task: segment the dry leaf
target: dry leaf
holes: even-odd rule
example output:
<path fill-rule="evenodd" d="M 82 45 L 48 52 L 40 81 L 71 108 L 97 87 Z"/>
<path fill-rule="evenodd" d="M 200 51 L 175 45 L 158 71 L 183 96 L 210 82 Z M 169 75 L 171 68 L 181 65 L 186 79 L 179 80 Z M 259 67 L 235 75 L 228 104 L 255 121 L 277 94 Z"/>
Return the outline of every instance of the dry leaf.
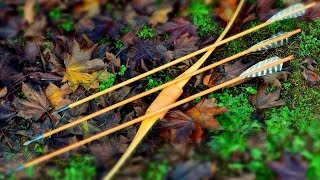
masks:
<path fill-rule="evenodd" d="M 30 24 L 34 22 L 35 14 L 34 15 L 34 10 L 35 0 L 27 0 L 24 6 L 24 19 Z"/>
<path fill-rule="evenodd" d="M 72 50 L 71 54 L 66 54 L 64 59 L 64 63 L 66 67 L 66 71 L 63 78 L 62 82 L 68 82 L 69 87 L 74 91 L 78 88 L 79 84 L 80 85 L 87 89 L 90 88 L 99 88 L 99 84 L 98 81 L 94 81 L 95 77 L 91 74 L 90 73 L 97 71 L 104 68 L 105 64 L 104 63 L 101 59 L 96 59 L 90 60 L 94 49 L 96 48 L 96 45 L 86 48 L 80 48 L 80 45 L 74 40 L 72 44 Z"/>
<path fill-rule="evenodd" d="M 159 9 L 153 12 L 153 13 L 149 21 L 149 23 L 153 26 L 155 26 L 160 23 L 166 23 L 168 20 L 168 12 L 169 14 L 172 10 L 172 7 L 165 7 L 160 9 Z"/>
<path fill-rule="evenodd" d="M 197 37 L 190 37 L 187 33 L 185 34 L 184 34 L 180 37 L 178 39 L 174 40 L 174 49 L 173 54 L 175 59 L 176 58 L 177 59 L 193 52 L 197 50 L 199 48 L 196 45 L 197 42 L 199 38 Z"/>
<path fill-rule="evenodd" d="M 0 89 L 0 98 L 1 98 L 5 96 L 6 96 L 8 91 L 6 86 Z"/>
<path fill-rule="evenodd" d="M 76 13 L 87 13 L 88 18 L 89 17 L 92 17 L 97 14 L 99 14 L 100 10 L 100 4 L 99 0 L 84 0 L 82 4 L 77 5 L 73 8 L 73 12 Z"/>
<path fill-rule="evenodd" d="M 218 1 L 220 2 L 220 6 L 219 7 L 215 9 L 215 11 L 224 21 L 229 22 L 232 17 L 237 6 L 237 1 L 235 0 L 225 0 L 223 1 Z"/>
<path fill-rule="evenodd" d="M 23 83 L 22 84 L 22 91 L 26 97 L 26 99 L 15 98 L 13 102 L 13 104 L 16 108 L 18 110 L 18 114 L 17 115 L 26 119 L 30 119 L 31 118 L 35 121 L 39 119 L 42 115 L 50 110 L 50 105 L 46 97 L 44 92 L 40 89 L 40 91 L 37 91 L 33 89 L 30 85 Z"/>
<path fill-rule="evenodd" d="M 265 82 L 262 86 L 261 84 L 258 90 L 258 93 L 253 95 L 249 97 L 249 99 L 253 104 L 255 106 L 259 109 L 263 109 L 273 107 L 279 106 L 283 106 L 286 104 L 285 101 L 281 100 L 279 100 L 281 91 L 282 90 L 278 89 L 274 92 L 273 92 L 266 94 L 267 92 L 266 93 L 268 86 Z"/>
<path fill-rule="evenodd" d="M 218 129 L 220 126 L 219 122 L 213 116 L 225 113 L 225 112 L 229 110 L 225 107 L 218 107 L 214 98 L 210 99 L 203 99 L 194 107 L 182 112 L 178 110 L 169 111 L 163 121 L 167 124 L 163 126 L 170 129 L 170 131 L 172 140 L 179 142 L 188 138 L 189 138 L 191 134 L 194 141 L 198 142 L 201 140 L 202 134 L 202 128 L 214 129 Z"/>
<path fill-rule="evenodd" d="M 282 87 L 281 82 L 279 80 L 287 81 L 287 80 L 292 74 L 289 72 L 285 71 L 282 71 L 278 72 L 272 73 L 262 77 L 265 83 L 268 83 L 266 84 L 271 85 L 275 87 L 280 88 Z"/>
<path fill-rule="evenodd" d="M 55 85 L 56 84 L 50 83 L 46 90 L 46 95 L 52 106 L 55 110 L 65 106 L 73 102 L 72 101 L 72 100 L 63 98 L 65 97 L 65 96 L 72 92 L 69 88 L 67 84 L 65 84 L 60 88 Z"/>
<path fill-rule="evenodd" d="M 302 76 L 308 81 L 308 85 L 311 87 L 317 84 L 320 80 L 319 72 L 317 70 L 313 65 L 315 65 L 318 63 L 314 60 L 315 59 L 309 58 L 305 60 L 300 67 L 303 69 Z"/>

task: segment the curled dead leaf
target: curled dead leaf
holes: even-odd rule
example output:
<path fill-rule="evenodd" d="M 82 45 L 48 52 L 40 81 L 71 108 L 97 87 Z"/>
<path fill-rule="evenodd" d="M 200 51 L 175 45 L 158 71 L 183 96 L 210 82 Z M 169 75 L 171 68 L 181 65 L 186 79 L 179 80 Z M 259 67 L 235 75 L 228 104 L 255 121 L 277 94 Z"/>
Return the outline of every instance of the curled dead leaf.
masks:
<path fill-rule="evenodd" d="M 65 96 L 72 92 L 69 88 L 67 84 L 65 84 L 60 88 L 55 85 L 56 84 L 50 83 L 46 90 L 46 95 L 51 104 L 55 110 L 65 106 L 73 102 L 72 101 L 72 100 L 63 98 L 65 97 Z"/>
<path fill-rule="evenodd" d="M 309 58 L 304 61 L 303 62 L 301 66 L 300 66 L 303 71 L 301 74 L 304 78 L 306 80 L 307 80 L 309 86 L 311 87 L 317 84 L 320 80 L 319 72 L 317 70 L 313 65 L 317 65 L 317 63 L 314 59 L 310 58 Z"/>

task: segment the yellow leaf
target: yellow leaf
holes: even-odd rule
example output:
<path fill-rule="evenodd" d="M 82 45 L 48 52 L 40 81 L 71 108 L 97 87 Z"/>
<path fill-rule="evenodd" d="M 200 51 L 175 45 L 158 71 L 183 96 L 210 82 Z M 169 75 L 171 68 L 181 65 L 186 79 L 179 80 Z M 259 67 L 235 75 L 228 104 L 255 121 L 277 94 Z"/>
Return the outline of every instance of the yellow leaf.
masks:
<path fill-rule="evenodd" d="M 34 10 L 35 0 L 27 0 L 24 6 L 24 18 L 28 23 L 32 23 L 33 22 L 35 17 Z"/>
<path fill-rule="evenodd" d="M 75 41 L 74 40 L 71 46 L 72 48 L 72 52 L 71 56 L 70 54 L 65 55 L 64 63 L 66 66 L 66 71 L 63 78 L 62 82 L 67 82 L 67 83 L 72 90 L 75 91 L 79 86 L 80 85 L 87 89 L 91 88 L 96 89 L 94 88 L 99 88 L 99 84 L 98 81 L 95 81 L 95 76 L 91 74 L 93 73 L 104 68 L 104 62 L 100 59 L 96 59 L 90 60 L 91 58 L 92 53 L 97 45 L 93 45 L 90 47 L 80 48 L 80 45 Z M 89 41 L 90 40 L 84 39 L 85 40 Z"/>
<path fill-rule="evenodd" d="M 46 95 L 50 103 L 54 108 L 54 109 L 58 109 L 73 102 L 69 99 L 65 99 L 64 97 L 70 93 L 72 93 L 67 84 L 64 85 L 60 88 L 55 85 L 56 84 L 50 83 L 46 90 Z"/>
<path fill-rule="evenodd" d="M 160 23 L 164 23 L 168 21 L 168 13 L 169 13 L 172 11 L 172 7 L 167 7 L 154 11 L 154 12 L 151 17 L 149 21 L 149 23 L 153 26 L 155 26 Z"/>

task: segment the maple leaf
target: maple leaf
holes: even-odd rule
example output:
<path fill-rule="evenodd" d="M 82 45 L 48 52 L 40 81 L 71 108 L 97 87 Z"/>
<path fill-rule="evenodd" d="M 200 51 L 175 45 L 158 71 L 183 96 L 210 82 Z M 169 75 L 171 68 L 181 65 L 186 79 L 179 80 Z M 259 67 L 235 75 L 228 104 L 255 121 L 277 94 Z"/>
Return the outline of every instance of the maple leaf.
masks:
<path fill-rule="evenodd" d="M 167 52 L 167 48 L 161 44 L 148 40 L 144 40 L 138 39 L 136 38 L 133 43 L 134 44 L 130 49 L 128 53 L 129 61 L 131 64 L 131 68 L 137 67 L 141 66 L 141 64 L 143 60 L 156 61 L 156 63 L 160 65 L 169 60 L 170 60 L 170 56 L 168 56 Z"/>
<path fill-rule="evenodd" d="M 65 84 L 60 88 L 55 85 L 56 84 L 50 83 L 46 90 L 46 95 L 52 106 L 55 110 L 65 106 L 73 102 L 72 101 L 72 100 L 63 98 L 65 97 L 65 96 L 72 92 L 69 88 L 67 84 Z"/>
<path fill-rule="evenodd" d="M 94 81 L 95 77 L 91 74 L 89 74 L 102 69 L 103 69 L 105 65 L 103 61 L 100 59 L 96 59 L 90 60 L 94 49 L 96 48 L 96 45 L 90 46 L 86 48 L 80 48 L 80 46 L 77 41 L 74 40 L 72 43 L 72 49 L 71 54 L 65 54 L 64 61 L 64 63 L 66 67 L 66 71 L 63 78 L 62 82 L 67 82 L 70 88 L 74 91 L 78 88 L 79 84 L 80 85 L 87 89 L 89 88 L 91 83 L 92 83 L 91 88 L 99 88 L 99 84 L 98 81 Z M 85 38 L 83 39 L 87 42 L 85 43 L 90 43 L 88 42 L 90 41 Z"/>
<path fill-rule="evenodd" d="M 303 69 L 302 75 L 307 81 L 309 86 L 311 87 L 315 85 L 316 85 L 316 83 L 320 81 L 320 78 L 319 73 L 315 67 L 312 65 L 316 64 L 315 65 L 318 63 L 314 60 L 315 59 L 309 58 L 305 60 L 300 67 Z"/>
<path fill-rule="evenodd" d="M 279 161 L 271 161 L 267 162 L 267 165 L 275 172 L 276 172 L 280 180 L 301 180 L 306 179 L 306 171 L 307 167 L 306 163 L 302 162 L 301 157 L 299 156 L 297 157 L 296 155 L 294 156 L 285 153 L 281 160 Z"/>
<path fill-rule="evenodd" d="M 158 27 L 157 26 L 157 31 L 162 34 L 163 33 L 167 32 L 171 33 L 168 42 L 168 44 L 172 44 L 174 41 L 174 40 L 178 38 L 184 34 L 187 33 L 191 36 L 197 37 L 196 28 L 196 26 L 192 25 L 192 24 L 188 19 L 181 17 L 177 18 L 174 18 L 172 21 L 168 22 L 165 24 Z"/>
<path fill-rule="evenodd" d="M 22 91 L 26 97 L 26 99 L 22 99 L 16 98 L 14 99 L 13 104 L 18 111 L 17 115 L 26 119 L 30 119 L 31 118 L 36 121 L 45 113 L 49 111 L 51 108 L 47 99 L 43 91 L 39 88 L 40 90 L 38 92 L 31 87 L 32 86 L 27 84 L 23 83 L 22 84 Z"/>
<path fill-rule="evenodd" d="M 218 106 L 214 98 L 210 99 L 204 99 L 199 102 L 196 106 L 189 109 L 183 112 L 176 110 L 168 112 L 164 120 L 167 124 L 163 125 L 166 127 L 173 130 L 173 139 L 178 142 L 189 137 L 192 133 L 194 141 L 200 141 L 202 133 L 202 128 L 213 129 L 217 129 L 221 126 L 213 116 L 225 113 L 228 109 L 224 107 L 218 107 Z"/>
<path fill-rule="evenodd" d="M 266 94 L 266 93 L 268 86 L 266 83 L 263 83 L 259 88 L 257 94 L 255 94 L 249 97 L 249 99 L 253 104 L 255 106 L 259 109 L 263 109 L 273 107 L 279 106 L 283 106 L 286 104 L 285 101 L 281 100 L 279 100 L 281 90 L 279 89 L 271 93 Z"/>
<path fill-rule="evenodd" d="M 253 64 L 255 62 L 245 63 L 247 64 L 240 62 L 242 61 L 237 61 L 233 63 L 228 63 L 224 65 L 220 66 L 217 67 L 210 71 L 210 73 L 206 75 L 205 76 L 203 80 L 203 84 L 208 85 L 206 86 L 212 87 L 230 80 L 237 77 L 245 70 Z"/>
<path fill-rule="evenodd" d="M 172 7 L 163 7 L 165 8 L 161 8 L 153 12 L 153 13 L 149 21 L 149 23 L 153 26 L 155 26 L 160 23 L 166 23 L 168 20 L 168 12 L 169 14 L 172 10 Z"/>
<path fill-rule="evenodd" d="M 196 51 L 198 49 L 196 45 L 196 44 L 199 39 L 198 37 L 188 37 L 190 36 L 186 33 L 179 37 L 178 39 L 174 40 L 174 50 L 173 54 L 176 59 L 184 56 L 191 53 L 192 52 Z"/>

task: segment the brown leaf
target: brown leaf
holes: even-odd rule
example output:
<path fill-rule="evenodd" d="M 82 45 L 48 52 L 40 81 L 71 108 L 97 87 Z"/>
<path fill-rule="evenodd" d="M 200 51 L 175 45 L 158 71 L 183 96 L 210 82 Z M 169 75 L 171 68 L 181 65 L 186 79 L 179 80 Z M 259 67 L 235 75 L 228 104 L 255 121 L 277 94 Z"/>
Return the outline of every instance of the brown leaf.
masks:
<path fill-rule="evenodd" d="M 218 106 L 214 98 L 210 98 L 212 99 L 203 99 L 194 107 L 184 112 L 191 117 L 193 121 L 194 121 L 199 124 L 204 128 L 213 129 L 218 129 L 220 126 L 218 122 L 213 116 L 222 114 L 228 111 L 229 110 L 225 107 L 218 107 Z"/>
<path fill-rule="evenodd" d="M 257 13 L 258 15 L 260 20 L 264 21 L 271 17 L 271 16 L 277 12 L 274 8 L 273 10 L 272 7 L 275 2 L 275 0 L 257 0 Z"/>
<path fill-rule="evenodd" d="M 212 163 L 208 162 L 199 163 L 191 160 L 190 161 L 184 162 L 177 165 L 169 175 L 170 178 L 168 179 L 180 179 L 187 180 L 206 179 L 210 179 L 210 178 L 216 170 L 216 165 Z"/>
<path fill-rule="evenodd" d="M 196 106 L 189 109 L 183 112 L 179 111 L 180 110 L 169 111 L 163 121 L 165 122 L 164 127 L 170 129 L 172 135 L 172 139 L 177 142 L 180 142 L 188 138 L 192 135 L 194 140 L 197 142 L 201 140 L 202 128 L 214 129 L 218 129 L 220 126 L 218 122 L 213 116 L 225 113 L 228 109 L 224 107 L 218 107 L 214 98 L 210 99 L 204 99 L 199 102 Z"/>
<path fill-rule="evenodd" d="M 212 87 L 230 80 L 237 77 L 245 70 L 253 64 L 255 62 L 245 63 L 247 64 L 240 62 L 242 61 L 237 61 L 233 63 L 228 63 L 224 65 L 216 67 L 208 74 L 204 76 L 203 83 L 204 84 L 210 87 Z"/>
<path fill-rule="evenodd" d="M 173 54 L 175 59 L 176 58 L 177 59 L 193 52 L 197 50 L 199 48 L 196 45 L 197 42 L 199 38 L 197 37 L 190 37 L 187 33 L 185 34 L 184 34 L 180 37 L 178 39 L 174 40 L 174 49 Z"/>
<path fill-rule="evenodd" d="M 90 41 L 85 37 L 82 39 L 87 47 L 81 48 L 78 42 L 74 40 L 71 45 L 72 49 L 70 54 L 65 54 L 64 63 L 66 67 L 66 71 L 63 78 L 62 82 L 67 82 L 70 88 L 74 91 L 78 88 L 79 84 L 80 85 L 87 89 L 91 86 L 91 88 L 96 88 L 100 87 L 98 81 L 94 81 L 95 77 L 91 74 L 89 74 L 104 68 L 105 64 L 104 63 L 101 59 L 95 59 L 91 60 L 91 56 L 93 52 L 96 47 L 96 45 L 90 45 Z"/>
<path fill-rule="evenodd" d="M 120 67 L 121 66 L 121 62 L 120 58 L 115 56 L 114 54 L 107 52 L 106 53 L 106 59 L 110 62 L 116 67 Z"/>
<path fill-rule="evenodd" d="M 313 7 L 308 9 L 307 11 L 306 9 L 306 13 L 301 17 L 304 19 L 315 20 L 320 18 L 320 4 L 318 3 L 319 4 L 315 4 L 317 5 Z"/>
<path fill-rule="evenodd" d="M 157 63 L 159 65 L 169 61 L 169 58 L 167 52 L 167 48 L 160 43 L 158 42 L 148 40 L 144 40 L 138 39 L 136 38 L 133 43 L 134 44 L 130 49 L 128 53 L 129 60 L 128 61 L 130 65 L 131 68 L 136 68 L 141 67 L 141 62 L 142 60 L 146 60 Z"/>
<path fill-rule="evenodd" d="M 36 121 L 45 113 L 49 111 L 51 108 L 47 99 L 44 92 L 43 92 L 39 87 L 40 91 L 37 91 L 33 89 L 30 85 L 23 83 L 22 84 L 22 91 L 26 97 L 26 101 L 25 99 L 14 98 L 13 105 L 18 109 L 18 113 L 17 115 L 26 119 L 30 119 L 31 118 Z"/>
<path fill-rule="evenodd" d="M 278 176 L 280 180 L 302 180 L 306 179 L 306 175 L 307 165 L 302 161 L 300 156 L 293 156 L 288 154 L 284 154 L 284 155 L 280 161 L 269 161 L 267 164 Z"/>
<path fill-rule="evenodd" d="M 8 90 L 6 86 L 2 88 L 0 88 L 0 98 L 1 98 L 7 95 Z"/>
<path fill-rule="evenodd" d="M 55 110 L 65 106 L 73 102 L 69 99 L 65 99 L 64 97 L 70 93 L 73 92 L 69 88 L 67 84 L 65 84 L 60 88 L 55 85 L 56 84 L 50 83 L 46 90 L 46 95 L 52 106 Z"/>
<path fill-rule="evenodd" d="M 268 83 L 266 84 L 271 85 L 275 87 L 280 88 L 282 87 L 281 82 L 279 80 L 287 81 L 287 80 L 292 74 L 289 72 L 285 71 L 282 71 L 278 72 L 272 73 L 262 77 L 265 83 Z"/>
<path fill-rule="evenodd" d="M 223 0 L 225 1 L 220 1 L 219 0 L 220 4 L 215 10 L 215 11 L 223 20 L 227 22 L 230 21 L 233 15 L 235 10 L 236 10 L 237 4 L 237 0 Z"/>
<path fill-rule="evenodd" d="M 98 14 L 100 11 L 100 7 L 99 9 L 100 5 L 99 7 L 100 3 L 99 0 L 84 0 L 83 3 L 77 5 L 73 8 L 73 12 L 76 13 L 83 13 L 83 12 L 87 13 L 88 18 L 89 17 L 93 17 L 93 16 Z"/>
<path fill-rule="evenodd" d="M 273 107 L 279 106 L 283 106 L 287 103 L 284 102 L 286 101 L 280 100 L 279 101 L 281 89 L 278 89 L 274 92 L 266 94 L 266 89 L 267 91 L 268 86 L 265 82 L 262 86 L 261 84 L 258 90 L 258 93 L 253 95 L 249 97 L 249 99 L 253 104 L 255 106 L 259 109 L 263 109 Z"/>
<path fill-rule="evenodd" d="M 149 21 L 149 23 L 153 26 L 155 26 L 160 23 L 166 23 L 168 20 L 168 12 L 169 14 L 172 10 L 172 7 L 164 7 L 159 9 L 155 11 L 154 11 Z"/>
<path fill-rule="evenodd" d="M 24 18 L 30 25 L 34 20 L 35 16 L 34 11 L 35 13 L 34 9 L 34 6 L 36 1 L 34 0 L 27 0 L 24 6 Z"/>
<path fill-rule="evenodd" d="M 160 33 L 171 32 L 170 37 L 168 41 L 168 44 L 172 44 L 174 41 L 174 40 L 187 33 L 191 36 L 197 37 L 196 28 L 196 26 L 192 25 L 192 23 L 188 20 L 186 18 L 180 17 L 178 18 L 176 18 L 169 22 L 165 23 L 165 24 L 158 27 L 157 30 Z"/>
<path fill-rule="evenodd" d="M 317 84 L 320 80 L 319 72 L 317 70 L 313 65 L 317 65 L 317 63 L 314 59 L 310 58 L 309 58 L 305 60 L 300 67 L 303 69 L 302 76 L 308 81 L 308 85 L 311 87 Z"/>
<path fill-rule="evenodd" d="M 9 101 L 1 100 L 0 103 L 0 124 L 2 123 L 1 120 L 2 121 L 6 122 L 11 120 L 11 118 L 13 118 L 16 114 L 17 113 L 14 109 Z"/>

